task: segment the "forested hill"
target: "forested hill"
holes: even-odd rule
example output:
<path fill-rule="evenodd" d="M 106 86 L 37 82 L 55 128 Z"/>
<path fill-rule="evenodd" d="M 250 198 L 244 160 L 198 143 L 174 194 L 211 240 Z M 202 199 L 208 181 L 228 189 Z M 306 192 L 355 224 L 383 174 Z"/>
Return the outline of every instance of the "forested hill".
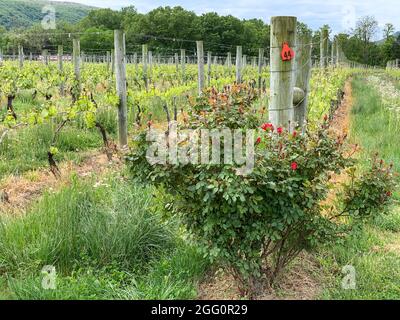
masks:
<path fill-rule="evenodd" d="M 47 5 L 52 5 L 56 11 L 56 18 L 71 23 L 77 22 L 87 15 L 89 11 L 93 9 L 93 7 L 72 3 L 36 0 L 0 0 L 0 25 L 8 29 L 22 27 L 28 27 L 36 23 L 40 23 L 45 15 L 42 11 L 43 7 Z"/>

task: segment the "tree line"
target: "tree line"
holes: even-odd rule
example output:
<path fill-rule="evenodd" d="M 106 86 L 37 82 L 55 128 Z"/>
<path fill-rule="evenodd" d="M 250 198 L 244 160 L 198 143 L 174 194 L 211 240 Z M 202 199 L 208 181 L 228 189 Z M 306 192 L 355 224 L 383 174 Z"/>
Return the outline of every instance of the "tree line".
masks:
<path fill-rule="evenodd" d="M 54 53 L 58 45 L 63 44 L 66 52 L 72 50 L 72 38 L 79 34 L 82 51 L 89 54 L 103 53 L 113 48 L 113 30 L 122 29 L 126 32 L 127 53 L 140 52 L 140 45 L 147 44 L 154 53 L 165 55 L 171 55 L 179 49 L 184 49 L 194 53 L 196 40 L 204 40 L 205 51 L 211 51 L 215 55 L 224 55 L 228 52 L 235 53 L 235 45 L 243 45 L 243 53 L 250 56 L 258 54 L 258 48 L 268 48 L 270 41 L 270 26 L 259 19 L 239 19 L 231 15 L 223 16 L 213 12 L 198 15 L 179 6 L 175 7 L 160 7 L 145 14 L 139 13 L 133 5 L 117 11 L 109 9 L 101 9 L 90 11 L 88 15 L 79 22 L 74 24 L 58 21 L 56 30 L 44 30 L 40 24 L 27 28 L 8 31 L 0 26 L 0 47 L 9 54 L 17 52 L 18 45 L 23 45 L 26 54 L 30 52 L 39 55 L 44 48 Z M 364 64 L 385 66 L 387 61 L 400 58 L 400 33 L 396 33 L 393 25 L 389 23 L 385 26 L 382 43 L 372 41 L 378 34 L 378 22 L 372 17 L 367 16 L 360 19 L 355 28 L 347 33 L 342 33 L 336 36 L 347 59 Z M 316 29 L 313 33 L 313 57 L 319 57 L 319 49 L 320 31 Z M 311 32 L 305 24 L 299 24 L 299 28 Z"/>

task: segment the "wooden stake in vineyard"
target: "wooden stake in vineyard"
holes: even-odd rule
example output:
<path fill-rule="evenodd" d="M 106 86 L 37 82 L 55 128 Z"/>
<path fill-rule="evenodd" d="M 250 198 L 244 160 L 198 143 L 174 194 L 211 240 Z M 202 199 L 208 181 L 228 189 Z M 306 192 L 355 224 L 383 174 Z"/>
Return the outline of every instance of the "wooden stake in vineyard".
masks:
<path fill-rule="evenodd" d="M 327 28 L 323 28 L 321 31 L 320 50 L 320 64 L 321 68 L 327 68 L 328 66 L 328 50 L 329 32 Z"/>
<path fill-rule="evenodd" d="M 148 91 L 148 76 L 147 72 L 148 58 L 148 48 L 146 44 L 145 44 L 143 45 L 142 46 L 142 58 L 143 74 L 143 78 L 145 85 L 146 91 Z"/>
<path fill-rule="evenodd" d="M 118 118 L 119 140 L 120 147 L 124 147 L 128 144 L 127 123 L 127 93 L 126 78 L 125 43 L 125 39 L 124 34 L 122 30 L 115 30 L 114 33 L 115 60 L 116 70 L 116 85 L 117 93 L 119 98 L 118 113 Z"/>
<path fill-rule="evenodd" d="M 294 119 L 293 104 L 293 90 L 295 79 L 295 60 L 293 56 L 293 48 L 296 43 L 296 38 L 297 18 L 295 17 L 280 16 L 271 18 L 271 26 L 270 37 L 271 41 L 270 50 L 270 69 L 271 74 L 270 79 L 270 102 L 269 115 L 270 121 L 275 127 L 279 126 L 283 126 L 290 129 Z"/>
<path fill-rule="evenodd" d="M 73 101 L 77 101 L 80 95 L 81 91 L 81 82 L 80 67 L 81 63 L 80 50 L 80 40 L 78 39 L 73 39 L 73 63 L 74 67 L 75 85 L 73 89 Z"/>
<path fill-rule="evenodd" d="M 204 62 L 204 58 L 203 41 L 196 41 L 197 50 L 197 54 L 198 74 L 198 94 L 201 95 L 204 88 Z"/>
<path fill-rule="evenodd" d="M 47 67 L 48 63 L 49 65 L 48 54 L 48 50 L 43 50 L 42 53 L 43 61 Z"/>
<path fill-rule="evenodd" d="M 186 56 L 185 49 L 181 49 L 181 63 L 182 79 L 183 83 L 185 83 L 185 70 Z"/>
<path fill-rule="evenodd" d="M 208 51 L 207 54 L 207 69 L 208 67 L 207 76 L 207 85 L 210 86 L 211 84 L 211 78 L 212 62 L 212 55 L 211 51 Z"/>
<path fill-rule="evenodd" d="M 308 94 L 310 90 L 310 84 L 312 64 L 312 58 L 311 60 L 312 52 L 312 38 L 311 33 L 304 32 L 297 35 L 296 56 L 296 81 L 294 91 L 294 96 L 293 100 L 294 108 L 294 120 L 296 126 L 301 126 L 304 132 L 306 125 L 307 108 L 308 100 Z"/>
<path fill-rule="evenodd" d="M 264 50 L 263 48 L 259 48 L 258 65 L 258 89 L 261 90 L 262 86 L 262 72 L 264 61 Z"/>
<path fill-rule="evenodd" d="M 23 46 L 21 45 L 18 46 L 19 61 L 19 65 L 20 69 L 22 69 L 24 64 L 24 53 Z"/>
<path fill-rule="evenodd" d="M 242 46 L 237 46 L 236 49 L 236 83 L 240 84 L 242 81 Z"/>
<path fill-rule="evenodd" d="M 64 46 L 60 45 L 58 47 L 58 69 L 61 74 L 63 71 L 63 47 Z M 61 81 L 60 86 L 60 95 L 63 96 L 64 94 L 64 83 L 65 82 Z"/>

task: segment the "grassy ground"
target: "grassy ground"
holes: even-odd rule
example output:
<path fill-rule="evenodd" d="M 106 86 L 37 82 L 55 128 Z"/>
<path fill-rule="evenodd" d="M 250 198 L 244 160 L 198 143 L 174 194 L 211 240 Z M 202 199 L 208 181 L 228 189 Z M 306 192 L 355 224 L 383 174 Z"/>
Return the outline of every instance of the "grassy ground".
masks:
<path fill-rule="evenodd" d="M 400 206 L 395 205 L 389 214 L 379 216 L 366 227 L 349 238 L 344 244 L 322 250 L 318 259 L 328 275 L 327 287 L 320 298 L 327 299 L 400 299 Z M 381 157 L 387 161 L 392 161 L 398 172 L 400 168 L 400 156 L 398 140 L 400 133 L 400 127 L 391 122 L 393 118 L 381 103 L 380 93 L 369 85 L 363 77 L 359 76 L 352 81 L 354 101 L 352 112 L 351 133 L 351 139 L 362 146 L 363 150 L 360 156 L 366 166 L 367 159 L 377 150 Z M 341 284 L 344 275 L 341 271 L 346 264 L 354 267 L 356 272 L 356 290 L 343 290 Z M 395 193 L 395 198 L 398 203 L 399 193 Z"/>
<path fill-rule="evenodd" d="M 153 190 L 124 181 L 120 175 L 102 179 L 101 183 L 72 181 L 72 185 L 55 194 L 47 194 L 24 216 L 17 218 L 2 217 L 0 221 L 0 298 L 18 299 L 165 299 L 192 298 L 196 297 L 195 282 L 204 271 L 206 266 L 194 247 L 183 241 L 176 222 L 171 220 L 165 221 L 158 212 L 158 205 L 154 201 Z M 44 290 L 41 285 L 44 276 L 41 272 L 44 265 L 54 265 L 57 274 L 55 290 Z"/>

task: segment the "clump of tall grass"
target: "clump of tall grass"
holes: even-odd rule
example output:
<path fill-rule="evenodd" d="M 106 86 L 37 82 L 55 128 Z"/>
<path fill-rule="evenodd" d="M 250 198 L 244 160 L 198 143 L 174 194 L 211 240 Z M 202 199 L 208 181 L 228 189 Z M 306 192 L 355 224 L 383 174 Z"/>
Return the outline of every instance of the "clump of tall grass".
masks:
<path fill-rule="evenodd" d="M 59 273 L 70 273 L 78 265 L 86 264 L 101 267 L 117 262 L 119 268 L 127 270 L 139 269 L 158 253 L 173 246 L 174 236 L 170 225 L 162 221 L 159 215 L 152 213 L 149 209 L 152 198 L 151 190 L 118 182 L 117 179 L 112 179 L 100 186 L 80 183 L 75 180 L 70 187 L 65 188 L 55 195 L 48 194 L 25 216 L 15 219 L 2 219 L 0 226 L 0 271 L 15 274 L 28 273 L 34 270 L 38 271 L 43 265 L 55 265 Z"/>
<path fill-rule="evenodd" d="M 74 178 L 70 186 L 66 187 L 56 194 L 48 194 L 25 215 L 18 218 L 0 218 L 0 299 L 141 299 L 187 299 L 196 297 L 195 283 L 205 271 L 207 264 L 197 249 L 181 238 L 177 222 L 171 218 L 166 219 L 164 214 L 159 213 L 162 206 L 159 199 L 153 197 L 155 190 L 124 181 L 121 177 L 109 177 L 97 182 L 79 182 Z M 41 272 L 44 265 L 53 265 L 56 269 L 56 289 L 46 291 L 42 286 L 43 275 Z"/>

